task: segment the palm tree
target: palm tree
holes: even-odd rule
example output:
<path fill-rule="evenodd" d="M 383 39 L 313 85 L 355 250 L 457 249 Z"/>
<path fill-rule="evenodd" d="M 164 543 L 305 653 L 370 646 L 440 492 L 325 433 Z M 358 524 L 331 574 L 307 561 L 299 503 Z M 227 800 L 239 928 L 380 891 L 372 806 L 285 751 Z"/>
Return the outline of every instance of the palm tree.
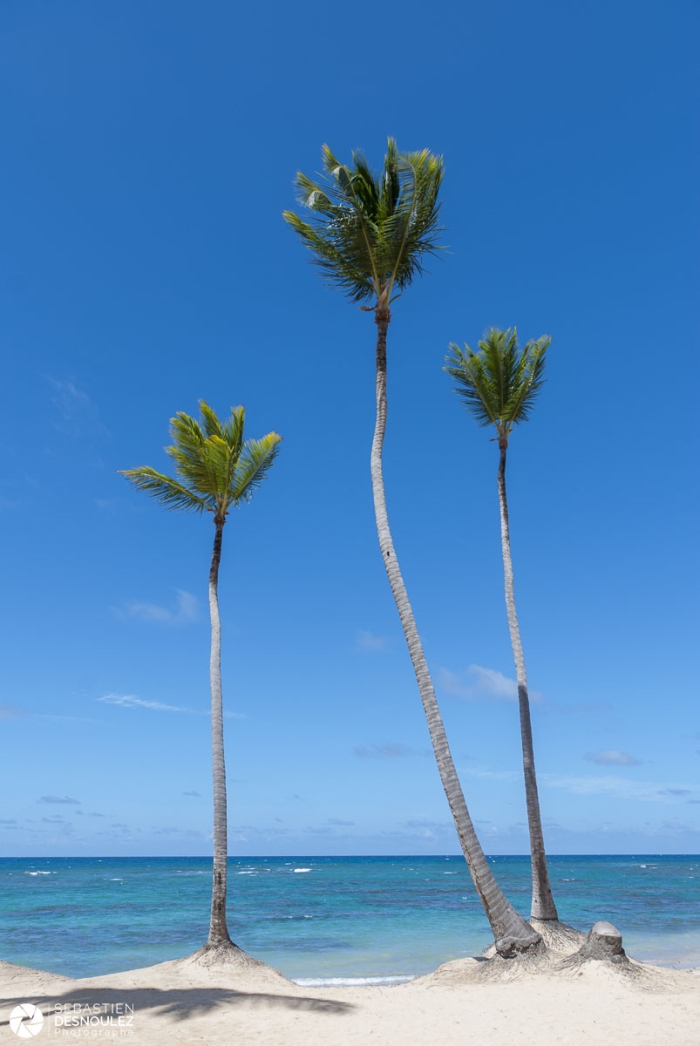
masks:
<path fill-rule="evenodd" d="M 324 174 L 317 183 L 299 171 L 295 180 L 301 203 L 311 211 L 308 221 L 288 210 L 282 216 L 313 254 L 316 263 L 331 284 L 340 287 L 351 301 L 358 303 L 364 311 L 373 312 L 377 328 L 376 351 L 376 420 L 371 452 L 371 473 L 375 512 L 380 549 L 412 661 L 438 767 L 465 858 L 494 933 L 497 949 L 503 955 L 510 955 L 539 944 L 540 936 L 509 904 L 495 880 L 476 835 L 454 765 L 423 648 L 396 555 L 388 521 L 382 467 L 382 453 L 387 417 L 387 335 L 395 293 L 405 290 L 423 270 L 424 258 L 439 251 L 439 211 L 438 196 L 443 174 L 443 159 L 426 151 L 400 153 L 390 137 L 381 175 L 375 178 L 362 153 L 354 152 L 351 167 L 340 163 L 326 144 L 322 149 Z"/>
<path fill-rule="evenodd" d="M 528 687 L 524 657 L 515 603 L 506 484 L 506 460 L 510 435 L 514 426 L 528 420 L 544 379 L 545 354 L 552 338 L 544 337 L 529 342 L 519 352 L 516 329 L 502 331 L 492 327 L 479 343 L 479 353 L 474 353 L 467 344 L 464 351 L 452 343 L 444 368 L 456 381 L 455 389 L 468 411 L 482 427 L 494 426 L 499 447 L 498 488 L 506 608 L 517 681 L 526 800 L 531 849 L 533 886 L 531 918 L 542 920 L 559 920 L 552 895 L 544 845 L 535 767 Z"/>
<path fill-rule="evenodd" d="M 281 439 L 275 432 L 269 433 L 260 440 L 244 439 L 244 407 L 232 408 L 230 420 L 222 422 L 202 399 L 199 403 L 202 423 L 180 411 L 169 423 L 173 444 L 165 449 L 175 462 L 176 479 L 147 466 L 121 471 L 136 488 L 151 495 L 167 508 L 212 513 L 215 532 L 209 575 L 209 603 L 211 627 L 210 676 L 212 732 L 214 858 L 211 915 L 207 949 L 227 950 L 233 948 L 226 921 L 227 839 L 227 798 L 224 754 L 221 664 L 221 634 L 218 598 L 218 581 L 223 531 L 229 511 L 250 499 L 274 462 Z"/>

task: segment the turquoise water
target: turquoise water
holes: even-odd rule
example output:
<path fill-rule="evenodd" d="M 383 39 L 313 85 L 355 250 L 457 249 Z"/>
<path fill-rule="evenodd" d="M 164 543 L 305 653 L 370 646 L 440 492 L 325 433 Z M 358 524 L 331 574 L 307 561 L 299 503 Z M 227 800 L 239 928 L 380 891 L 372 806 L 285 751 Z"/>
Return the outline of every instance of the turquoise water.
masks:
<path fill-rule="evenodd" d="M 237 944 L 290 977 L 310 983 L 334 979 L 401 978 L 427 972 L 446 960 L 479 953 L 491 942 L 489 930 L 462 857 L 372 857 L 252 858 L 230 859 L 228 916 L 231 935 Z M 71 976 L 88 976 L 144 966 L 185 955 L 202 945 L 207 935 L 211 881 L 209 858 L 0 859 L 0 959 Z M 586 931 L 598 919 L 609 919 L 622 931 L 626 950 L 637 959 L 669 965 L 700 966 L 700 856 L 636 856 L 562 856 L 549 858 L 552 883 L 561 919 Z M 528 857 L 497 857 L 489 859 L 501 886 L 517 908 L 527 915 L 531 888 Z"/>

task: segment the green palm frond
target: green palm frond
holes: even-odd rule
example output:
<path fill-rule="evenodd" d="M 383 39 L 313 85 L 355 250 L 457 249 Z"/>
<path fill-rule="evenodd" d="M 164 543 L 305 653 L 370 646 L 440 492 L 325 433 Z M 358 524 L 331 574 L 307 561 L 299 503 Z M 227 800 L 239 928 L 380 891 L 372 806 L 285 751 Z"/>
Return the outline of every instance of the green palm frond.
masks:
<path fill-rule="evenodd" d="M 202 418 L 202 427 L 206 438 L 215 435 L 224 438 L 224 426 L 216 413 L 204 400 L 200 400 L 199 405 Z"/>
<path fill-rule="evenodd" d="M 277 455 L 282 438 L 278 434 L 271 432 L 259 440 L 248 440 L 244 445 L 240 456 L 237 461 L 232 483 L 233 500 L 237 503 L 243 500 L 249 500 L 255 490 L 265 478 Z"/>
<path fill-rule="evenodd" d="M 202 512 L 206 509 L 213 511 L 214 507 L 209 498 L 200 496 L 173 479 L 148 466 L 143 466 L 132 470 L 119 470 L 137 489 L 142 490 L 151 495 L 168 509 L 175 509 Z"/>
<path fill-rule="evenodd" d="M 212 438 L 206 436 L 197 420 L 183 412 L 178 412 L 170 423 L 170 433 L 173 443 L 165 448 L 167 453 L 175 462 L 176 473 L 187 485 L 201 492 L 215 494 L 221 485 L 220 468 L 217 475 L 216 461 L 207 450 L 207 445 Z"/>
<path fill-rule="evenodd" d="M 497 416 L 490 409 L 492 398 L 490 394 L 492 390 L 486 385 L 485 376 L 475 353 L 465 344 L 465 352 L 452 342 L 449 347 L 451 354 L 446 357 L 446 364 L 443 369 L 456 380 L 455 390 L 463 401 L 467 409 L 482 427 L 497 423 Z"/>
<path fill-rule="evenodd" d="M 478 343 L 479 351 L 475 352 L 466 344 L 464 351 L 452 343 L 443 369 L 455 379 L 455 389 L 467 409 L 481 426 L 495 425 L 500 437 L 507 437 L 513 427 L 529 419 L 536 398 L 544 382 L 545 355 L 552 339 L 546 335 L 534 341 L 528 341 L 521 351 L 518 347 L 517 332 L 515 328 L 502 331 L 492 327 Z"/>
<path fill-rule="evenodd" d="M 283 212 L 284 219 L 312 252 L 315 262 L 331 283 L 338 286 L 355 302 L 391 294 L 394 287 L 403 290 L 423 271 L 425 257 L 441 250 L 438 195 L 443 175 L 443 159 L 427 151 L 399 153 L 394 139 L 389 138 L 381 176 L 374 175 L 361 151 L 352 153 L 352 166 L 342 165 L 326 145 L 322 148 L 323 172 L 320 181 L 314 181 L 299 171 L 295 179 L 299 200 L 311 213 L 307 221 L 292 211 Z"/>
<path fill-rule="evenodd" d="M 231 507 L 239 502 L 248 501 L 274 461 L 282 438 L 271 432 L 260 440 L 244 440 L 245 411 L 243 407 L 232 408 L 230 418 L 223 422 L 204 401 L 200 401 L 201 422 L 180 411 L 171 419 L 170 431 L 173 442 L 165 451 L 175 462 L 176 479 L 149 467 L 121 471 L 133 485 L 154 497 L 168 508 L 213 512 L 222 521 Z"/>

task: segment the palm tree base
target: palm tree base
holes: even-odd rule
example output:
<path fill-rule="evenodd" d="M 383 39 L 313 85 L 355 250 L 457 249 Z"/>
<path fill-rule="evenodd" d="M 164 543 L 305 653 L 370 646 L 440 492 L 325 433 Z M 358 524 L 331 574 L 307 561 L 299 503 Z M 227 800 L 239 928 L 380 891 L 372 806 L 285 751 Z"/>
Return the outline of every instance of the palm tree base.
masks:
<path fill-rule="evenodd" d="M 582 932 L 558 920 L 544 920 L 531 917 L 529 922 L 540 935 L 548 951 L 568 956 L 577 951 L 585 941 L 586 935 Z"/>
<path fill-rule="evenodd" d="M 193 965 L 205 969 L 220 969 L 224 967 L 237 972 L 255 972 L 268 974 L 287 982 L 283 975 L 269 965 L 247 953 L 232 942 L 212 943 L 208 942 L 195 952 L 178 961 L 183 964 Z"/>
<path fill-rule="evenodd" d="M 518 959 L 534 957 L 545 953 L 546 948 L 539 933 L 535 930 L 531 937 L 505 937 L 497 939 L 493 947 L 493 955 L 507 961 Z"/>
<path fill-rule="evenodd" d="M 250 956 L 230 940 L 213 941 L 209 940 L 202 947 L 192 954 L 192 958 L 197 957 L 203 966 L 220 961 L 228 961 L 239 962 L 248 960 L 252 963 L 257 963 L 257 960 Z"/>
<path fill-rule="evenodd" d="M 586 940 L 585 934 L 568 925 L 557 920 L 542 920 L 531 918 L 529 923 L 539 936 L 529 945 L 521 940 L 507 941 L 499 941 L 489 946 L 482 954 L 481 959 L 493 960 L 497 958 L 509 961 L 521 958 L 536 958 L 545 956 L 558 961 L 568 958 L 578 951 Z"/>

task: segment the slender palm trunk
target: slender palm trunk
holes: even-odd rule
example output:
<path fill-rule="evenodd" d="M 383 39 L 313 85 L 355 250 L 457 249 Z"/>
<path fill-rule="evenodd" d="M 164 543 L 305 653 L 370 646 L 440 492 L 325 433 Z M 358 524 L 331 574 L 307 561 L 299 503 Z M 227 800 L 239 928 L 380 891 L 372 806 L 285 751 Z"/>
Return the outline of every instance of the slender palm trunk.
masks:
<path fill-rule="evenodd" d="M 531 918 L 543 920 L 557 920 L 558 916 L 551 889 L 545 851 L 536 776 L 528 689 L 524 657 L 515 603 L 506 485 L 506 469 L 507 439 L 501 439 L 498 475 L 498 486 L 506 607 L 511 641 L 516 670 L 527 812 L 530 838 L 532 871 L 532 901 Z"/>
<path fill-rule="evenodd" d="M 506 899 L 495 880 L 476 835 L 452 759 L 442 719 L 413 613 L 397 560 L 388 522 L 383 478 L 382 455 L 387 413 L 386 372 L 386 339 L 390 316 L 389 308 L 377 306 L 375 320 L 378 329 L 376 352 L 376 422 L 371 454 L 371 469 L 375 514 L 380 548 L 413 665 L 440 775 L 468 867 L 492 928 L 498 952 L 505 957 L 525 950 L 540 942 L 540 936 L 515 910 Z"/>
<path fill-rule="evenodd" d="M 216 529 L 209 576 L 209 603 L 211 626 L 210 678 L 211 698 L 213 789 L 213 820 L 214 842 L 213 881 L 210 927 L 207 945 L 215 947 L 231 943 L 226 922 L 227 848 L 227 798 L 224 753 L 221 663 L 221 634 L 218 599 L 218 579 L 224 521 L 216 517 L 215 522 Z"/>

